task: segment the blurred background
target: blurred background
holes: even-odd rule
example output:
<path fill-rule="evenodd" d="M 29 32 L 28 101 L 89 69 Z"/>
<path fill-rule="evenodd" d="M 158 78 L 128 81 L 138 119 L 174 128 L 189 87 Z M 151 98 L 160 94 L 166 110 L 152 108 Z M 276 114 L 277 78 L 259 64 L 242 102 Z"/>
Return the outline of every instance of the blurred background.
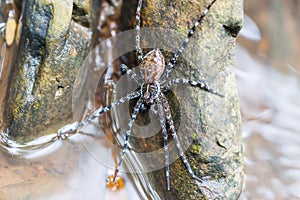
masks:
<path fill-rule="evenodd" d="M 270 65 L 282 71 L 287 71 L 287 65 L 290 65 L 299 71 L 299 64 L 300 38 L 299 34 L 300 28 L 300 2 L 296 0 L 267 0 L 263 1 L 255 0 L 244 0 L 244 11 L 257 25 L 261 33 L 261 40 L 254 42 L 239 37 L 238 42 L 247 48 L 250 53 L 257 56 L 266 57 Z"/>
<path fill-rule="evenodd" d="M 299 125 L 300 117 L 300 92 L 299 71 L 300 67 L 299 63 L 300 37 L 300 2 L 296 0 L 267 0 L 263 1 L 255 0 L 244 0 L 245 10 L 245 24 L 243 32 L 238 38 L 236 57 L 236 76 L 240 99 L 241 109 L 243 120 L 243 141 L 245 156 L 245 175 L 244 188 L 242 193 L 240 199 L 300 199 L 300 159 L 300 129 Z"/>
<path fill-rule="evenodd" d="M 237 39 L 236 62 L 236 76 L 243 121 L 243 142 L 245 158 L 245 178 L 240 200 L 252 199 L 261 200 L 273 199 L 278 200 L 294 200 L 300 199 L 300 99 L 300 58 L 299 54 L 300 46 L 300 2 L 296 0 L 245 0 L 245 27 Z M 104 180 L 107 175 L 99 170 L 102 166 L 85 153 L 81 153 L 84 148 L 73 141 L 64 142 L 63 148 L 57 143 L 54 149 L 60 148 L 58 153 L 46 156 L 43 160 L 19 160 L 0 151 L 0 199 L 32 199 L 47 196 L 51 199 L 64 198 L 68 199 L 83 197 L 95 198 L 101 196 L 111 200 L 116 194 L 88 186 L 89 184 L 104 187 L 104 183 L 98 180 Z M 126 188 L 121 195 L 123 199 L 128 199 L 136 193 L 131 185 L 127 184 Z M 74 166 L 83 167 L 83 171 L 77 172 Z M 43 155 L 43 151 L 38 155 L 30 155 L 34 158 Z M 111 156 L 111 152 L 104 149 L 106 155 Z M 2 72 L 3 63 L 1 59 L 0 76 Z M 90 192 L 82 194 L 80 188 Z M 1 55 L 5 55 L 5 49 L 2 48 Z M 0 40 L 2 46 L 4 42 Z"/>

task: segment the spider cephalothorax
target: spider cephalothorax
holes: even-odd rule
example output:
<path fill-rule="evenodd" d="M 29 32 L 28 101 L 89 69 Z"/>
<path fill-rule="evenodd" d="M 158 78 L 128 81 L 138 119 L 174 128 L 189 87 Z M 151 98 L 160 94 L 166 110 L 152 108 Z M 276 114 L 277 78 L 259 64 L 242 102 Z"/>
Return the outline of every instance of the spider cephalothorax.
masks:
<path fill-rule="evenodd" d="M 157 99 L 161 91 L 160 86 L 161 85 L 157 82 L 155 82 L 151 83 L 143 84 L 141 88 L 141 92 L 143 95 L 143 97 L 145 101 L 144 103 L 149 104 L 153 104 L 154 100 Z"/>

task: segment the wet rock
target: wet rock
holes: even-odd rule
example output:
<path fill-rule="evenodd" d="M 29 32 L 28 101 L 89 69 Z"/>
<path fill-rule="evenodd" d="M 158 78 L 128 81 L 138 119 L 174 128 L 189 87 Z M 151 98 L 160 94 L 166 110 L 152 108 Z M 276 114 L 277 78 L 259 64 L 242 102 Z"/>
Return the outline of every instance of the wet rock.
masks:
<path fill-rule="evenodd" d="M 88 29 L 72 21 L 73 1 L 68 0 L 42 1 L 34 0 L 32 1 L 27 1 L 23 12 L 22 28 L 18 53 L 18 59 L 14 66 L 8 93 L 7 106 L 5 111 L 6 123 L 10 136 L 16 139 L 20 142 L 27 141 L 40 135 L 56 131 L 61 126 L 71 120 L 72 114 L 72 88 L 78 68 L 87 54 L 89 49 L 89 42 L 91 35 Z"/>
<path fill-rule="evenodd" d="M 183 146 L 188 141 L 192 141 L 185 153 L 190 164 L 196 175 L 200 177 L 206 177 L 207 181 L 201 184 L 189 176 L 188 172 L 180 158 L 170 165 L 171 192 L 166 190 L 165 174 L 165 168 L 147 174 L 149 182 L 145 193 L 149 194 L 150 188 L 154 189 L 161 199 L 237 199 L 241 191 L 243 178 L 243 158 L 241 140 L 241 117 L 234 72 L 236 32 L 241 29 L 243 12 L 241 0 L 219 1 L 217 0 L 197 30 L 177 64 L 174 73 L 181 77 L 190 77 L 197 80 L 203 80 L 211 87 L 225 96 L 224 98 L 186 86 L 180 86 L 174 93 L 184 109 L 179 122 L 176 122 L 179 137 Z M 175 30 L 185 36 L 198 18 L 206 5 L 198 1 L 174 1 L 144 0 L 142 11 L 142 27 L 158 27 Z M 138 149 L 142 152 L 162 148 L 162 134 L 159 141 L 149 143 L 144 139 L 131 139 L 131 143 L 134 149 Z M 171 43 L 167 36 L 162 42 L 174 49 L 178 48 L 183 40 Z M 177 148 L 171 148 L 170 152 L 177 153 Z M 170 101 L 171 107 L 175 107 L 171 97 Z M 165 154 L 161 154 L 161 158 L 163 163 Z M 154 163 L 144 163 L 145 167 Z M 204 187 L 208 186 L 211 193 Z M 144 42 L 142 46 L 149 45 Z M 177 112 L 175 108 L 173 112 Z"/>
<path fill-rule="evenodd" d="M 92 0 L 74 0 L 73 6 L 72 19 L 76 22 L 86 27 L 90 27 L 91 23 L 92 15 Z"/>

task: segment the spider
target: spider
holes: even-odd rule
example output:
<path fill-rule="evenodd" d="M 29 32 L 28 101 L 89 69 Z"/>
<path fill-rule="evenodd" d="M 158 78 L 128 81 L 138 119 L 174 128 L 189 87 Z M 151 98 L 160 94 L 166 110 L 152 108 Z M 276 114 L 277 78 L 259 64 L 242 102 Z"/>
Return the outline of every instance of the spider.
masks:
<path fill-rule="evenodd" d="M 124 64 L 121 64 L 121 70 L 125 73 L 132 79 L 139 84 L 141 90 L 134 91 L 122 97 L 118 100 L 103 108 L 101 107 L 94 111 L 94 113 L 82 122 L 75 122 L 60 129 L 57 136 L 59 138 L 65 138 L 90 122 L 104 113 L 119 105 L 129 101 L 133 99 L 138 98 L 131 115 L 125 135 L 124 143 L 120 159 L 116 168 L 113 179 L 113 183 L 115 181 L 125 156 L 129 141 L 132 127 L 139 113 L 149 109 L 154 105 L 160 105 L 158 111 L 159 119 L 164 142 L 165 160 L 165 171 L 167 190 L 170 190 L 169 159 L 168 140 L 168 132 L 166 127 L 166 123 L 168 124 L 170 132 L 174 140 L 180 156 L 191 177 L 201 182 L 204 180 L 195 175 L 183 151 L 176 132 L 170 109 L 170 106 L 166 97 L 166 92 L 170 90 L 171 86 L 175 84 L 184 84 L 199 88 L 204 91 L 223 97 L 223 95 L 210 88 L 205 82 L 197 80 L 193 80 L 185 78 L 178 78 L 169 80 L 169 76 L 178 60 L 179 57 L 189 42 L 195 31 L 211 7 L 217 1 L 214 0 L 207 6 L 188 33 L 180 48 L 174 53 L 168 63 L 165 63 L 165 59 L 162 53 L 159 49 L 153 49 L 143 56 L 143 51 L 140 45 L 140 19 L 142 4 L 142 0 L 139 0 L 138 3 L 136 13 L 136 28 L 135 26 L 136 36 L 135 40 L 138 58 L 141 68 L 141 76 L 139 76 Z"/>

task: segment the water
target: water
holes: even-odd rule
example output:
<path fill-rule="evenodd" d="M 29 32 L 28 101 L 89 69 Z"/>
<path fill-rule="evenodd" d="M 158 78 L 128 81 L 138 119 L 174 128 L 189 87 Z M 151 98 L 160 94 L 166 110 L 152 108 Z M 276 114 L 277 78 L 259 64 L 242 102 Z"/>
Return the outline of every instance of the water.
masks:
<path fill-rule="evenodd" d="M 250 27 L 246 23 L 247 32 L 251 34 L 250 41 L 240 40 L 242 44 L 238 45 L 237 52 L 237 65 L 236 74 L 243 119 L 243 141 L 245 160 L 245 175 L 244 188 L 240 198 L 241 200 L 250 199 L 276 199 L 280 200 L 289 199 L 300 199 L 300 163 L 299 159 L 300 153 L 300 129 L 299 125 L 300 115 L 300 79 L 298 59 L 299 51 L 295 44 L 299 39 L 298 34 L 295 34 L 299 28 L 299 15 L 294 11 L 299 10 L 299 4 L 296 2 L 287 2 L 275 1 L 269 2 L 245 1 L 245 9 L 258 24 L 263 37 L 259 40 L 260 33 L 254 22 Z M 289 21 L 283 25 L 281 20 Z"/>
<path fill-rule="evenodd" d="M 0 199 L 57 199 L 121 199 L 131 199 L 130 196 L 139 199 L 136 191 L 126 175 L 122 174 L 125 184 L 125 189 L 118 191 L 111 191 L 106 189 L 106 178 L 108 174 L 112 174 L 114 163 L 111 150 L 108 146 L 105 136 L 100 131 L 96 137 L 83 134 L 79 134 L 72 136 L 67 140 L 52 140 L 48 143 L 45 138 L 37 138 L 36 143 L 44 144 L 41 146 L 37 145 L 33 146 L 27 144 L 22 146 L 6 145 L 5 149 L 11 153 L 9 154 L 5 151 L 0 151 L 0 165 L 1 169 L 0 182 Z M 87 131 L 96 132 L 95 127 L 91 125 L 86 127 L 83 131 Z M 95 155 L 102 155 L 103 157 L 99 160 Z M 104 164 L 103 160 L 107 161 Z"/>
<path fill-rule="evenodd" d="M 243 140 L 245 159 L 245 175 L 244 190 L 240 199 L 300 199 L 300 159 L 300 129 L 299 125 L 300 115 L 300 93 L 299 74 L 293 70 L 287 74 L 283 74 L 267 65 L 253 59 L 250 56 L 240 45 L 237 50 L 237 65 L 240 67 L 236 70 L 242 114 L 244 120 L 243 125 Z"/>

